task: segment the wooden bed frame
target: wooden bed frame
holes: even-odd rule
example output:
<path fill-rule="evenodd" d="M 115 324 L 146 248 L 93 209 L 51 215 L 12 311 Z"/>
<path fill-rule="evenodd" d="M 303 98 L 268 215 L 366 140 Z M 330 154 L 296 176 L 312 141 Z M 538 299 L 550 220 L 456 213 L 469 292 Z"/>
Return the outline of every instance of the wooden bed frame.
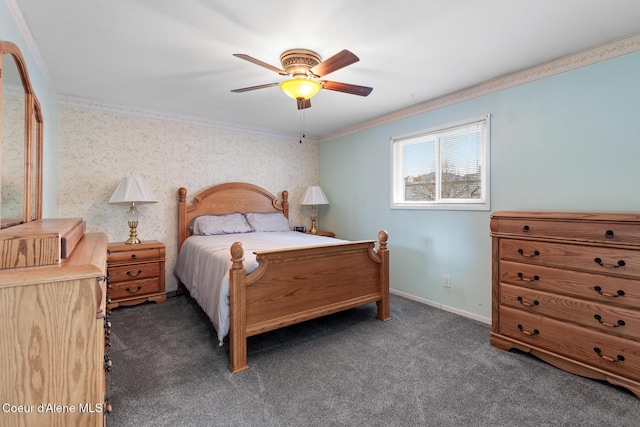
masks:
<path fill-rule="evenodd" d="M 258 268 L 246 275 L 243 267 L 244 251 L 241 241 L 234 243 L 230 249 L 232 265 L 230 272 L 230 356 L 229 369 L 234 373 L 248 369 L 247 360 L 247 337 L 373 302 L 377 303 L 377 319 L 384 321 L 390 320 L 389 295 L 389 253 L 387 247 L 388 234 L 382 230 L 378 234 L 378 249 L 375 251 L 375 241 L 338 242 L 334 245 L 262 251 L 256 252 Z M 270 212 L 281 211 L 288 219 L 288 192 L 283 190 L 281 204 L 272 194 L 253 184 L 234 182 L 213 186 L 194 196 L 192 204 L 187 205 L 187 190 L 183 187 L 178 190 L 178 249 L 190 234 L 189 225 L 196 216 L 208 214 L 220 214 L 234 212 Z"/>

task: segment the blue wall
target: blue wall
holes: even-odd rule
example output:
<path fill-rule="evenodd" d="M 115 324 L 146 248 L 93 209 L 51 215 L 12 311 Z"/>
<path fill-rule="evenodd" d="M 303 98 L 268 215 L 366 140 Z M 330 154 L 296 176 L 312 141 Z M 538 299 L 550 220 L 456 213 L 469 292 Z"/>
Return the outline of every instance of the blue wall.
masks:
<path fill-rule="evenodd" d="M 380 228 L 388 229 L 390 236 L 392 288 L 448 309 L 485 320 L 491 317 L 491 241 L 489 235 L 490 211 L 460 211 L 390 210 L 390 137 L 491 113 L 491 210 L 640 211 L 640 141 L 637 123 L 640 112 L 640 53 L 636 52 L 436 110 L 321 143 L 319 154 L 319 182 L 332 204 L 319 208 L 319 229 L 334 230 L 339 237 L 350 239 L 373 239 Z M 452 288 L 443 288 L 443 275 L 450 275 Z"/>
<path fill-rule="evenodd" d="M 58 156 L 59 148 L 58 140 L 59 126 L 59 110 L 58 101 L 55 93 L 50 86 L 45 73 L 41 68 L 25 37 L 12 13 L 12 9 L 8 6 L 8 2 L 0 1 L 0 40 L 13 42 L 19 47 L 26 62 L 32 86 L 42 108 L 44 123 L 44 140 L 43 171 L 44 175 L 43 192 L 43 217 L 56 217 L 58 213 L 58 188 L 59 166 Z"/>

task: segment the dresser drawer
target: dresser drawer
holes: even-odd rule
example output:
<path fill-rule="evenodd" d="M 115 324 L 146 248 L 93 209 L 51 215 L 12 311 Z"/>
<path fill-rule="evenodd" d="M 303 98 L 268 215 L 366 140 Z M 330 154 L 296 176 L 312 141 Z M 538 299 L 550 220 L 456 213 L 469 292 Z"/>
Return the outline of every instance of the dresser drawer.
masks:
<path fill-rule="evenodd" d="M 163 249 L 159 248 L 155 248 L 151 249 L 134 249 L 126 251 L 109 251 L 108 260 L 110 265 L 115 265 L 121 263 L 131 262 L 148 261 L 157 260 L 163 258 Z"/>
<path fill-rule="evenodd" d="M 499 279 L 501 283 L 508 283 L 565 295 L 588 299 L 617 306 L 640 308 L 640 280 L 631 279 L 584 272 L 547 267 L 533 264 L 528 264 L 509 261 L 499 261 Z"/>
<path fill-rule="evenodd" d="M 115 283 L 111 283 L 109 286 L 109 293 L 112 299 L 115 300 L 122 298 L 128 298 L 161 292 L 161 285 L 158 278 L 151 278 L 149 279 L 145 279 Z"/>
<path fill-rule="evenodd" d="M 568 219 L 564 220 L 560 219 L 553 220 L 549 219 L 525 218 L 493 218 L 491 224 L 492 232 L 503 234 L 508 234 L 530 238 L 542 238 L 596 242 L 615 245 L 622 244 L 640 245 L 640 228 L 636 222 L 614 221 L 605 221 L 589 220 L 589 214 L 584 214 L 582 220 Z"/>
<path fill-rule="evenodd" d="M 140 263 L 132 265 L 127 265 L 109 268 L 108 272 L 108 276 L 111 283 L 141 279 L 153 277 L 158 277 L 160 274 L 160 264 L 156 262 L 149 263 Z"/>
<path fill-rule="evenodd" d="M 577 360 L 603 370 L 640 381 L 640 343 L 562 322 L 550 318 L 505 307 L 500 307 L 500 333 L 515 340 Z"/>
<path fill-rule="evenodd" d="M 640 257 L 637 250 L 584 245 L 568 244 L 512 239 L 500 239 L 500 260 L 508 260 L 547 266 L 592 272 L 603 274 L 608 274 L 633 277 L 640 277 Z"/>
<path fill-rule="evenodd" d="M 640 311 L 621 308 L 586 300 L 562 296 L 547 292 L 505 284 L 500 284 L 500 299 L 501 305 L 508 306 L 532 313 L 553 317 L 559 320 L 571 322 L 607 333 L 630 339 L 640 340 Z"/>

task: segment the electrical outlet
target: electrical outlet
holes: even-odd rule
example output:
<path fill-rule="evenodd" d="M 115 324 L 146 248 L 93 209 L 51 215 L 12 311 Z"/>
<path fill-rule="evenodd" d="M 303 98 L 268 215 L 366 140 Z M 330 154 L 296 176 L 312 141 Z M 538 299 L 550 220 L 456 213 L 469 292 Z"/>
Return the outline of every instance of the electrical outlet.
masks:
<path fill-rule="evenodd" d="M 451 283 L 450 276 L 448 275 L 444 275 L 443 280 L 443 286 L 449 288 L 451 287 Z"/>

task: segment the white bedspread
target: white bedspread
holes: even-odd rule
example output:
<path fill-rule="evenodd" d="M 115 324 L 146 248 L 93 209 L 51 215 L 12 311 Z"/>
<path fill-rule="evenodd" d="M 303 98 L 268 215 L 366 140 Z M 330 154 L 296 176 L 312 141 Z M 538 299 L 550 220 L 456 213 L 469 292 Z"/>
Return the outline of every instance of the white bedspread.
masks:
<path fill-rule="evenodd" d="M 174 272 L 208 316 L 215 327 L 220 344 L 229 331 L 230 318 L 229 313 L 229 272 L 231 265 L 230 246 L 237 241 L 242 243 L 245 251 L 244 256 L 244 264 L 245 270 L 248 274 L 258 266 L 254 251 L 334 244 L 346 242 L 343 240 L 291 231 L 286 232 L 258 232 L 209 236 L 192 236 L 186 239 L 180 251 Z"/>

